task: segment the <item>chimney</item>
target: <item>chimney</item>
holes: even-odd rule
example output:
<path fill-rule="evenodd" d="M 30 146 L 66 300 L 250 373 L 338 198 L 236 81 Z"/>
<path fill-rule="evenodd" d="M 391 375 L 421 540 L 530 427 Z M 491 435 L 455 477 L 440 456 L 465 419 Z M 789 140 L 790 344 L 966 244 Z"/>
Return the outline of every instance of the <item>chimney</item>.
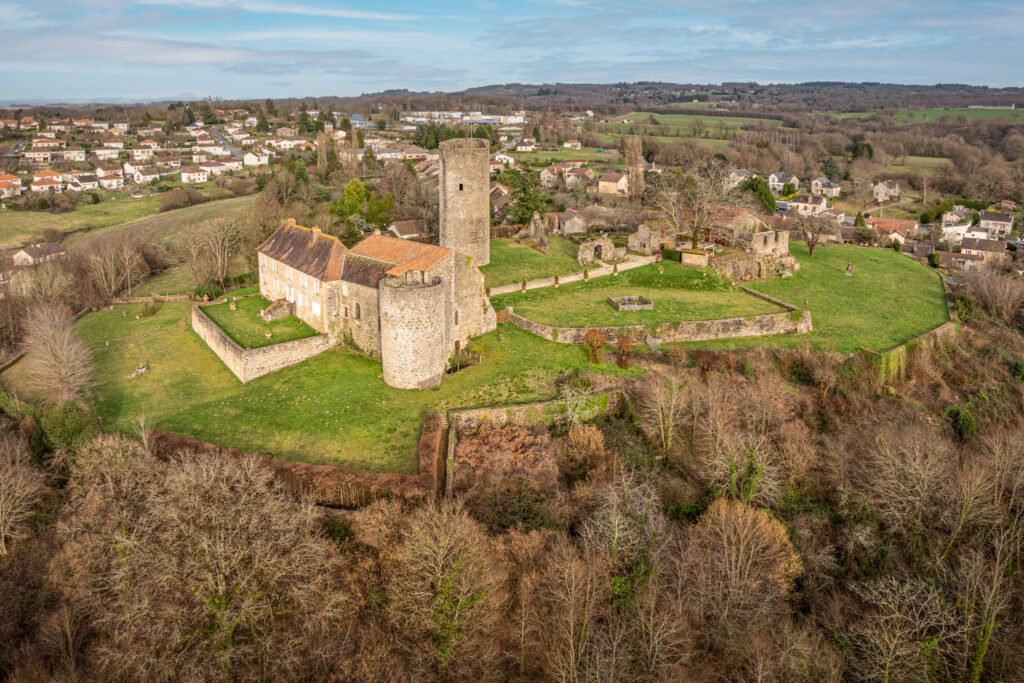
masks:
<path fill-rule="evenodd" d="M 312 243 L 316 242 L 321 233 L 320 227 L 314 226 L 311 229 Z"/>

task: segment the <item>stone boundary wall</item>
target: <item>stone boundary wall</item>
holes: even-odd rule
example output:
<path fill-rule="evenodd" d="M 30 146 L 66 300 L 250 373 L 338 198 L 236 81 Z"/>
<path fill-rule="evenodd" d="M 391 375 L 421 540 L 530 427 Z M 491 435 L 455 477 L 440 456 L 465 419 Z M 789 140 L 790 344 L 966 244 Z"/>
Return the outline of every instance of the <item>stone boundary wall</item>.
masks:
<path fill-rule="evenodd" d="M 325 334 L 253 349 L 244 349 L 233 340 L 196 305 L 192 307 L 191 326 L 196 333 L 242 383 L 246 383 L 260 377 L 310 358 L 331 348 L 334 344 Z"/>
<path fill-rule="evenodd" d="M 797 311 L 803 310 L 794 305 L 781 300 L 777 299 L 757 290 L 740 285 L 738 285 L 739 289 L 752 296 L 774 304 L 790 311 Z"/>
<path fill-rule="evenodd" d="M 170 302 L 184 302 L 193 300 L 192 295 L 185 294 L 183 295 L 158 295 L 135 297 L 113 297 L 109 299 L 109 303 L 114 304 L 130 304 L 147 303 Z"/>
<path fill-rule="evenodd" d="M 541 324 L 507 310 L 508 321 L 529 332 L 550 341 L 565 344 L 582 344 L 588 332 L 597 330 L 606 336 L 608 343 L 616 343 L 621 338 L 628 338 L 635 342 L 653 336 L 663 343 L 670 343 L 784 334 L 803 334 L 814 330 L 810 312 L 788 306 L 786 312 L 703 321 L 686 321 L 678 323 L 662 323 L 653 331 L 644 325 L 607 327 L 565 328 Z M 801 312 L 800 316 L 794 316 L 794 312 Z"/>

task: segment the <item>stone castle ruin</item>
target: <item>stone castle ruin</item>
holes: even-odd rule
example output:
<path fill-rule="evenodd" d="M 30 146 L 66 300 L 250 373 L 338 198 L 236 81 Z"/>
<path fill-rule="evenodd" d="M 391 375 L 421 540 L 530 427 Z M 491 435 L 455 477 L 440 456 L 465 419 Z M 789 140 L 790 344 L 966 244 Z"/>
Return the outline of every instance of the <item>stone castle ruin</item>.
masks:
<path fill-rule="evenodd" d="M 470 339 L 495 329 L 496 320 L 479 267 L 489 262 L 489 158 L 486 140 L 457 138 L 441 144 L 440 213 L 440 247 L 374 233 L 349 249 L 334 237 L 290 221 L 281 226 L 258 248 L 260 293 L 280 308 L 282 300 L 298 317 L 335 343 L 348 343 L 372 357 L 381 359 L 384 382 L 396 388 L 421 389 L 439 385 L 452 357 L 467 347 Z"/>
<path fill-rule="evenodd" d="M 728 254 L 711 258 L 711 266 L 724 277 L 736 281 L 746 281 L 776 276 L 788 276 L 799 269 L 799 264 L 789 251 L 789 230 L 769 230 L 740 234 L 737 245 L 743 247 L 743 252 Z"/>

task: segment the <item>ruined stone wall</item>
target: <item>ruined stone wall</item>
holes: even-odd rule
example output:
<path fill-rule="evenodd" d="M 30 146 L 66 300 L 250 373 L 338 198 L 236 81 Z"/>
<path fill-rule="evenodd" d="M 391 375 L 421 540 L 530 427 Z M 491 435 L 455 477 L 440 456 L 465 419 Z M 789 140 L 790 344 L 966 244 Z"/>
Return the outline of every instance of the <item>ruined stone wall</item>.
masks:
<path fill-rule="evenodd" d="M 384 381 L 390 386 L 406 389 L 422 389 L 439 385 L 447 368 L 448 354 L 443 323 L 446 313 L 445 287 L 440 278 L 426 284 L 409 284 L 398 278 L 389 277 L 380 282 L 381 355 Z"/>
<path fill-rule="evenodd" d="M 200 306 L 193 306 L 191 320 L 192 328 L 196 333 L 240 381 L 244 383 L 315 356 L 331 348 L 334 344 L 325 334 L 253 349 L 244 349 L 234 341 L 203 312 Z"/>
<path fill-rule="evenodd" d="M 550 341 L 566 344 L 582 344 L 588 332 L 594 328 L 604 334 L 610 344 L 616 343 L 621 338 L 628 338 L 636 342 L 642 342 L 650 335 L 665 343 L 671 343 L 781 334 L 800 334 L 809 332 L 813 329 L 811 316 L 808 311 L 787 311 L 779 313 L 705 321 L 687 321 L 676 323 L 663 323 L 653 330 L 644 325 L 609 327 L 568 328 L 545 325 L 509 312 L 508 321 L 525 330 Z"/>
<path fill-rule="evenodd" d="M 489 147 L 486 139 L 460 138 L 443 141 L 440 146 L 440 175 L 439 186 L 440 216 L 439 237 L 440 245 L 472 257 L 478 267 L 489 264 L 490 209 L 489 186 Z"/>
<path fill-rule="evenodd" d="M 799 269 L 799 265 L 793 256 L 789 255 L 778 256 L 774 255 L 759 256 L 754 253 L 735 253 L 720 257 L 714 257 L 711 261 L 711 266 L 721 275 L 727 279 L 734 281 L 747 281 L 782 275 L 787 272 L 791 273 Z"/>

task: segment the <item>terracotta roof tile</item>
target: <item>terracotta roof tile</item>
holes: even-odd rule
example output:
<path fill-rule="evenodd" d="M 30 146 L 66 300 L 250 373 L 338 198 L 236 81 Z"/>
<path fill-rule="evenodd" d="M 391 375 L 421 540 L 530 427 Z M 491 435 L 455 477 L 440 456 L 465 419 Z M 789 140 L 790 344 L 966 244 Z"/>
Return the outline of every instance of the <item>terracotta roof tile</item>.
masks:
<path fill-rule="evenodd" d="M 410 270 L 426 271 L 432 268 L 452 251 L 446 248 L 379 235 L 374 235 L 366 238 L 352 248 L 351 253 L 391 264 L 393 267 L 387 271 L 388 275 L 399 276 Z"/>

